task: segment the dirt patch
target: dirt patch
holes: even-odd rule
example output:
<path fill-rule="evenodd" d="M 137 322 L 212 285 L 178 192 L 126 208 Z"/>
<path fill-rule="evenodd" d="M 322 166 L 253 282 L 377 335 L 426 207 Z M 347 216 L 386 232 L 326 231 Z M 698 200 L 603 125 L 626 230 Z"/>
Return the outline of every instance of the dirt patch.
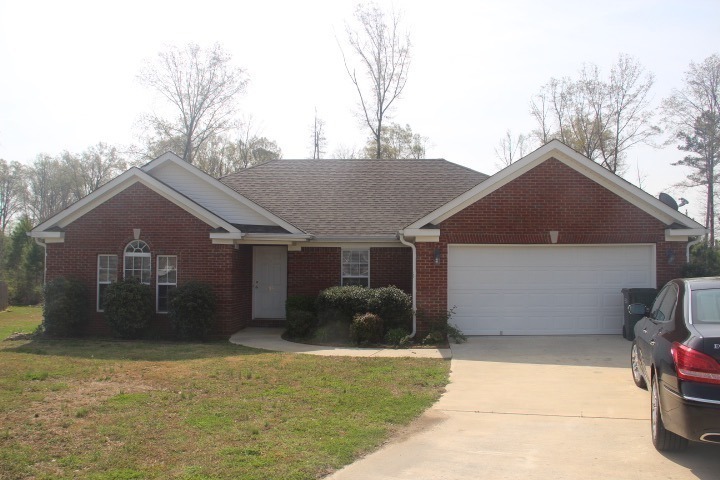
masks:
<path fill-rule="evenodd" d="M 5 337 L 4 341 L 11 341 L 32 340 L 35 336 L 31 333 L 30 333 L 14 332 L 6 338 Z"/>

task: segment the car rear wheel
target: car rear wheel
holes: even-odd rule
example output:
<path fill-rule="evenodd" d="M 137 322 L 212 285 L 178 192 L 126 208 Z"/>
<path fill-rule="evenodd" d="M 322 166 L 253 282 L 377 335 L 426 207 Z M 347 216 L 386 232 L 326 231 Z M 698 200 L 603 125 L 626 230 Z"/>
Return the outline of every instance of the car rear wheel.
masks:
<path fill-rule="evenodd" d="M 637 345 L 635 341 L 633 341 L 631 349 L 631 365 L 633 380 L 636 386 L 643 389 L 647 389 L 647 384 L 644 377 L 642 373 L 639 355 L 639 350 Z"/>
<path fill-rule="evenodd" d="M 661 412 L 661 407 L 658 384 L 657 376 L 653 375 L 651 386 L 651 431 L 653 444 L 658 451 L 663 451 L 667 452 L 676 451 L 682 451 L 686 449 L 688 445 L 688 440 L 676 434 L 665 429 L 662 419 Z"/>

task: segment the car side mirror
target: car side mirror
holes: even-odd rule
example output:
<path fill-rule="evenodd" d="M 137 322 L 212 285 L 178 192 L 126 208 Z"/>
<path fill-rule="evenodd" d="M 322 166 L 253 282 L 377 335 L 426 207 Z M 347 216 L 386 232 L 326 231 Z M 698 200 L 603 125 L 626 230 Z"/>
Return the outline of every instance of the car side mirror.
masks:
<path fill-rule="evenodd" d="M 628 313 L 635 315 L 641 315 L 645 316 L 649 314 L 649 310 L 644 304 L 638 303 L 635 303 L 628 305 Z"/>

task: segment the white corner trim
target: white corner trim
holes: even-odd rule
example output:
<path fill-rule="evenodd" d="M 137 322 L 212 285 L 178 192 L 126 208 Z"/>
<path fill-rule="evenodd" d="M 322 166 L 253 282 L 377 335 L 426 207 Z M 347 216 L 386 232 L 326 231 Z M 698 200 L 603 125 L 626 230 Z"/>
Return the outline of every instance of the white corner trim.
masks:
<path fill-rule="evenodd" d="M 304 233 L 303 231 L 262 207 L 206 173 L 186 162 L 176 155 L 171 152 L 167 152 L 156 159 L 143 166 L 142 170 L 154 177 L 151 173 L 153 170 L 168 162 L 172 162 L 211 186 L 217 189 L 260 215 L 265 217 L 272 222 L 292 233 Z"/>
<path fill-rule="evenodd" d="M 400 235 L 409 240 L 418 243 L 439 242 L 440 236 L 440 229 L 432 229 L 410 228 L 406 228 L 400 231 Z"/>
<path fill-rule="evenodd" d="M 405 230 L 419 228 L 428 224 L 438 224 L 486 196 L 519 177 L 536 166 L 551 158 L 555 158 L 571 168 L 591 179 L 652 216 L 668 224 L 677 222 L 695 229 L 705 228 L 702 225 L 666 205 L 651 195 L 621 178 L 557 140 L 553 140 L 497 173 L 476 186 L 408 226 Z"/>

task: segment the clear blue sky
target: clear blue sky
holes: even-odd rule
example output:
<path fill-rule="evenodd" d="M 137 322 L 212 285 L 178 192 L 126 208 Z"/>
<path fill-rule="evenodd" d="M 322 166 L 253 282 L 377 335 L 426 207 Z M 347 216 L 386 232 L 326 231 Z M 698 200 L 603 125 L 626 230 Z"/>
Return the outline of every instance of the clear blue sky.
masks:
<path fill-rule="evenodd" d="M 57 154 L 64 150 L 80 151 L 100 141 L 125 145 L 135 141 L 137 116 L 151 108 L 152 98 L 135 80 L 141 65 L 168 44 L 220 42 L 233 56 L 235 63 L 249 72 L 250 84 L 240 104 L 243 114 L 252 116 L 262 134 L 277 141 L 286 158 L 304 158 L 310 154 L 310 129 L 315 107 L 326 122 L 329 153 L 341 145 L 361 147 L 367 135 L 355 116 L 356 96 L 344 70 L 336 38 L 344 39 L 344 21 L 351 18 L 355 1 L 294 1 L 230 2 L 144 1 L 108 2 L 0 0 L 0 158 L 30 162 L 40 153 Z M 720 1 L 651 1 L 647 0 L 595 1 L 394 1 L 413 37 L 413 59 L 404 98 L 398 102 L 393 119 L 430 138 L 428 157 L 441 157 L 489 174 L 498 170 L 494 149 L 507 128 L 519 133 L 533 128 L 527 102 L 550 77 L 573 76 L 585 62 L 592 62 L 607 71 L 620 52 L 633 55 L 655 76 L 654 105 L 680 85 L 688 64 L 720 51 Z M 645 175 L 644 188 L 654 195 L 663 190 L 690 199 L 692 215 L 703 201 L 697 192 L 682 192 L 669 188 L 686 174 L 683 169 L 669 165 L 681 156 L 673 146 L 662 149 L 636 148 L 628 158 Z M 633 167 L 627 180 L 637 182 Z"/>

